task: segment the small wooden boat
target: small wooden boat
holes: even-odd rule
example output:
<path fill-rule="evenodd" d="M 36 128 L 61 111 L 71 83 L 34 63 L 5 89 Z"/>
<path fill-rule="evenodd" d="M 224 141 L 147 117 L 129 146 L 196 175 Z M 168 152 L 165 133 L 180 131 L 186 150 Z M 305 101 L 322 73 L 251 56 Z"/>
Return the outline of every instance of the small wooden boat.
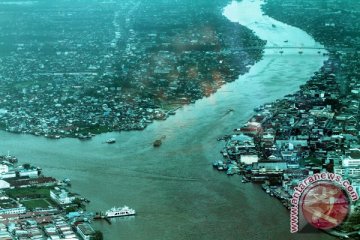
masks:
<path fill-rule="evenodd" d="M 162 142 L 160 139 L 158 139 L 154 141 L 153 145 L 154 147 L 158 147 L 161 146 Z"/>

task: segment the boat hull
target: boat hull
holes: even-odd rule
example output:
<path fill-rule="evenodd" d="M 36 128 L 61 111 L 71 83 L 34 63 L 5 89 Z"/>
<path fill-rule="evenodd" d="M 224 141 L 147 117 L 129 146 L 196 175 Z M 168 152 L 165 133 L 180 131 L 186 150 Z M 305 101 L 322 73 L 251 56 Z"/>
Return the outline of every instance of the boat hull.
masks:
<path fill-rule="evenodd" d="M 108 218 L 112 218 L 123 217 L 129 216 L 133 216 L 137 213 L 131 213 L 129 214 L 114 215 L 111 214 L 105 216 Z"/>

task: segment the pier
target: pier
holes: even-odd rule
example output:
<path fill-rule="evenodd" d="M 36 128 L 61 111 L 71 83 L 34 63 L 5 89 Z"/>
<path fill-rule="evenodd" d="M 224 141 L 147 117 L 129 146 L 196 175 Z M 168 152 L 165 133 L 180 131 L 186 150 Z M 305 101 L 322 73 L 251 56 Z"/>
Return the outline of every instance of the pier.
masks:
<path fill-rule="evenodd" d="M 94 216 L 94 220 L 103 220 L 106 221 L 110 226 L 112 224 L 109 218 L 104 215 L 101 214 L 99 215 Z"/>

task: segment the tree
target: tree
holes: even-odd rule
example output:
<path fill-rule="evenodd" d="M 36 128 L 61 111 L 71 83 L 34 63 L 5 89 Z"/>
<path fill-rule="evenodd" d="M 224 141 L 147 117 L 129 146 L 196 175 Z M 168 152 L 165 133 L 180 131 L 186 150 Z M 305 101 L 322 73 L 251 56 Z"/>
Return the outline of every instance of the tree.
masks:
<path fill-rule="evenodd" d="M 31 165 L 28 163 L 24 163 L 26 164 L 23 164 L 24 169 L 28 169 L 27 170 L 31 168 Z"/>

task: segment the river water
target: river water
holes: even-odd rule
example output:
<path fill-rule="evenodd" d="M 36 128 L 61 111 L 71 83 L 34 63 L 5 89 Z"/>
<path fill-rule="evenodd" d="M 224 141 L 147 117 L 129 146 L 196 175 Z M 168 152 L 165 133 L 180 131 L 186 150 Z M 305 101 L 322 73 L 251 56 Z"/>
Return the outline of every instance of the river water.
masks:
<path fill-rule="evenodd" d="M 242 184 L 238 176 L 229 177 L 214 170 L 211 165 L 212 161 L 220 157 L 219 151 L 225 143 L 216 141 L 217 137 L 231 132 L 233 128 L 239 127 L 251 116 L 253 108 L 266 102 L 272 101 L 298 89 L 299 85 L 304 83 L 314 71 L 318 70 L 325 58 L 314 50 L 305 50 L 301 56 L 296 49 L 286 49 L 282 55 L 275 49 L 266 50 L 263 59 L 254 65 L 247 74 L 240 76 L 238 80 L 224 86 L 215 94 L 179 109 L 176 114 L 165 121 L 155 122 L 142 131 L 101 134 L 89 141 L 80 141 L 76 139 L 67 139 L 53 140 L 27 135 L 16 135 L 0 131 L 0 153 L 4 154 L 8 151 L 19 158 L 21 162 L 27 162 L 42 167 L 45 173 L 60 179 L 67 177 L 72 180 L 72 190 L 92 200 L 88 209 L 94 211 L 106 210 L 114 206 L 128 205 L 137 210 L 138 215 L 132 218 L 117 219 L 111 226 L 105 222 L 94 223 L 94 227 L 103 231 L 106 240 L 131 239 L 250 239 L 334 239 L 322 233 L 289 234 L 289 213 L 278 201 L 264 193 L 257 184 Z M 224 9 L 224 14 L 229 20 L 238 22 L 252 29 L 260 38 L 268 40 L 268 46 L 282 46 L 286 43 L 290 46 L 316 46 L 314 40 L 306 33 L 262 15 L 260 9 L 260 1 L 250 1 L 246 0 L 239 3 L 233 2 Z M 166 136 L 161 147 L 155 149 L 152 145 L 153 141 L 162 136 Z M 102 143 L 111 136 L 118 140 L 114 145 Z M 229 108 L 236 110 L 227 114 Z"/>

